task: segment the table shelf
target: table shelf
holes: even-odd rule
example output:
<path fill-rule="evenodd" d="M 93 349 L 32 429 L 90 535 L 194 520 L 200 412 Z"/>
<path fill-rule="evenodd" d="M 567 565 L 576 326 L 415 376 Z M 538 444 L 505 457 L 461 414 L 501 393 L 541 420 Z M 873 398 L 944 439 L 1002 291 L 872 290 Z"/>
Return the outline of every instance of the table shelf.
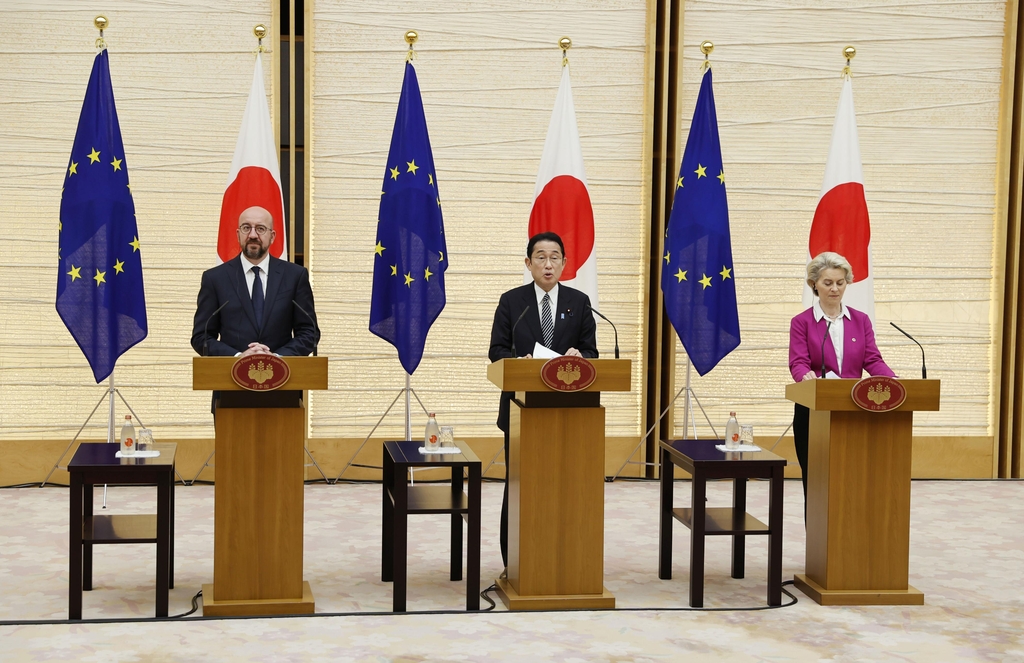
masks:
<path fill-rule="evenodd" d="M 465 492 L 453 493 L 451 486 L 408 486 L 407 513 L 412 514 L 438 514 L 469 513 L 469 499 Z"/>
<path fill-rule="evenodd" d="M 743 520 L 735 523 L 735 510 L 729 506 L 719 508 L 707 508 L 705 520 L 705 535 L 767 535 L 771 533 L 768 525 L 747 513 L 741 513 Z M 684 525 L 692 530 L 693 520 L 693 513 L 691 508 L 675 508 L 672 515 Z"/>
<path fill-rule="evenodd" d="M 114 544 L 157 543 L 157 517 L 154 513 L 146 515 L 97 515 L 84 518 L 83 527 L 83 542 L 95 544 Z"/>

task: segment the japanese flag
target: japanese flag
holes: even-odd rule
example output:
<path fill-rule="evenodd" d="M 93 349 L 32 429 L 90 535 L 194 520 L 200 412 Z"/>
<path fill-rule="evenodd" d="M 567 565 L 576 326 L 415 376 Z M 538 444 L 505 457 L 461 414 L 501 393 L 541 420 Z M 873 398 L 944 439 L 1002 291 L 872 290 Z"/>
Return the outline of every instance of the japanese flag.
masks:
<path fill-rule="evenodd" d="M 873 270 L 870 243 L 871 232 L 863 184 L 863 176 L 851 81 L 847 75 L 843 85 L 836 115 L 820 198 L 813 218 L 808 245 L 808 262 L 823 251 L 836 252 L 845 257 L 853 268 L 854 281 L 848 285 L 843 300 L 845 304 L 869 315 L 874 322 Z M 805 285 L 803 300 L 805 306 L 810 306 L 813 300 L 812 290 Z"/>
<path fill-rule="evenodd" d="M 560 236 L 565 246 L 566 264 L 560 282 L 580 290 L 589 296 L 593 308 L 599 309 L 596 262 L 594 216 L 588 191 L 573 100 L 568 66 L 563 66 L 561 79 L 540 163 L 528 228 L 530 237 L 541 232 L 554 232 Z M 527 270 L 524 275 L 524 284 L 533 281 Z"/>
<path fill-rule="evenodd" d="M 287 259 L 287 252 L 283 208 L 283 199 L 277 149 L 265 90 L 261 59 L 258 53 L 250 91 L 243 117 L 226 189 L 223 196 L 218 237 L 217 252 L 219 259 L 224 262 L 236 257 L 240 250 L 237 234 L 239 216 L 247 207 L 258 206 L 267 209 L 272 216 L 276 237 L 269 251 L 272 256 Z"/>

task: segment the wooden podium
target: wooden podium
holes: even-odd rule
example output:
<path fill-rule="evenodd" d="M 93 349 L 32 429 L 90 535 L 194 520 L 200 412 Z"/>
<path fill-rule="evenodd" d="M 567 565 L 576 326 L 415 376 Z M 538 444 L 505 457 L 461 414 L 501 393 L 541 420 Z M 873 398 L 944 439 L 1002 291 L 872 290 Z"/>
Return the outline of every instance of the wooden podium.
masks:
<path fill-rule="evenodd" d="M 616 359 L 590 359 L 597 372 L 596 380 L 584 390 L 563 393 L 549 388 L 539 376 L 546 359 L 502 359 L 488 366 L 488 379 L 503 391 L 516 392 L 510 411 L 510 429 L 507 579 L 496 579 L 499 595 L 509 610 L 589 609 L 614 608 L 616 599 L 603 586 L 604 532 L 605 412 L 600 403 L 600 391 L 630 391 L 631 361 Z"/>
<path fill-rule="evenodd" d="M 219 390 L 216 414 L 215 466 L 214 583 L 203 585 L 203 613 L 208 616 L 243 615 L 307 614 L 314 612 L 314 599 L 308 582 L 303 581 L 303 506 L 305 415 L 302 390 L 328 388 L 328 357 L 285 357 L 291 376 L 280 389 L 264 392 L 244 391 L 230 376 L 235 357 L 197 357 L 193 359 L 193 390 Z"/>
<path fill-rule="evenodd" d="M 866 411 L 857 406 L 850 395 L 857 379 L 816 379 L 787 385 L 786 398 L 810 409 L 806 527 L 806 574 L 795 575 L 795 585 L 821 605 L 923 605 L 924 594 L 908 584 L 913 411 L 939 410 L 939 380 L 899 380 L 907 390 L 906 400 L 896 409 L 885 412 Z"/>

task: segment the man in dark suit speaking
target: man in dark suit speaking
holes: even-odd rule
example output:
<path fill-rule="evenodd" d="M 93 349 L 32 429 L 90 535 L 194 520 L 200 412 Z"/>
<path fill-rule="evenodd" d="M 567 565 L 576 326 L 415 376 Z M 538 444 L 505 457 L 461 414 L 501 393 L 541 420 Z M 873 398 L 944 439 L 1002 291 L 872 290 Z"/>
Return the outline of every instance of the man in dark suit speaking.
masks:
<path fill-rule="evenodd" d="M 239 216 L 238 239 L 241 251 L 238 257 L 205 271 L 202 276 L 191 343 L 196 352 L 202 355 L 225 356 L 247 356 L 261 353 L 285 356 L 305 356 L 313 352 L 320 336 L 316 322 L 313 296 L 307 271 L 304 267 L 270 256 L 268 251 L 276 236 L 271 213 L 261 207 L 249 207 Z"/>
<path fill-rule="evenodd" d="M 525 263 L 533 277 L 533 283 L 507 291 L 501 297 L 495 312 L 490 341 L 489 358 L 492 362 L 511 357 L 531 357 L 536 342 L 561 355 L 597 358 L 596 325 L 589 298 L 585 293 L 558 283 L 566 261 L 563 242 L 557 234 L 547 231 L 531 237 L 527 246 Z M 508 481 L 510 404 L 514 393 L 502 392 L 497 425 L 504 433 L 506 483 L 501 514 L 500 544 L 503 561 L 508 566 Z"/>

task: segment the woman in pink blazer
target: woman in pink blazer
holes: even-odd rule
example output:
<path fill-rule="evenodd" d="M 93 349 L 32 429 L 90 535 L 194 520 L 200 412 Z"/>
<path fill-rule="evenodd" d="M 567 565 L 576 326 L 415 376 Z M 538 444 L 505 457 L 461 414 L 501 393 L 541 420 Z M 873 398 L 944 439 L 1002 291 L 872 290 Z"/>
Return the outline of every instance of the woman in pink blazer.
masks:
<path fill-rule="evenodd" d="M 860 379 L 865 371 L 870 375 L 894 376 L 893 372 L 885 363 L 876 345 L 870 317 L 841 303 L 847 284 L 854 280 L 851 266 L 843 256 L 832 252 L 824 252 L 815 257 L 807 266 L 807 283 L 818 298 L 812 306 L 792 319 L 790 332 L 789 365 L 794 381 L 835 377 Z M 793 426 L 796 451 L 802 474 L 806 516 L 806 506 L 809 409 L 798 404 L 795 408 Z"/>

